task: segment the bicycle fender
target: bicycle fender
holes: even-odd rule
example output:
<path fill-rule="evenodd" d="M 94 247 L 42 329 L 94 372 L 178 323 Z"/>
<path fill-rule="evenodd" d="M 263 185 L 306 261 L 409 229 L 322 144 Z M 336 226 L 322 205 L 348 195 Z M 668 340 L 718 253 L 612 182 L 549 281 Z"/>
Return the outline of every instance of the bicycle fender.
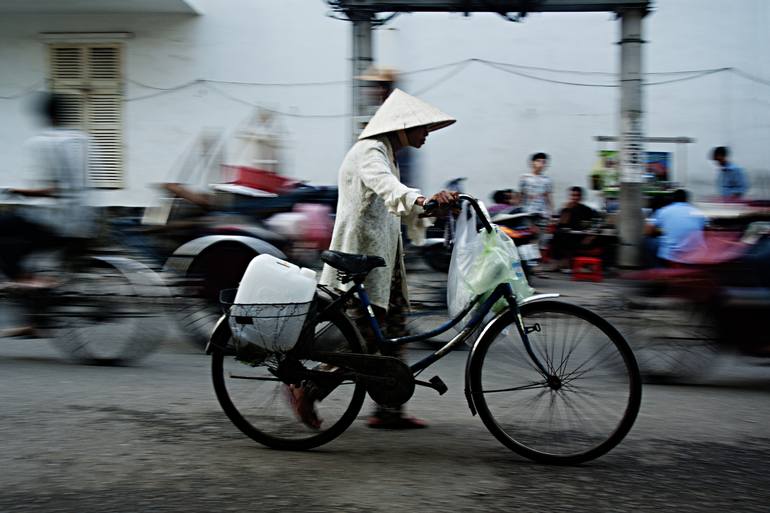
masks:
<path fill-rule="evenodd" d="M 218 320 L 213 330 L 210 338 L 205 347 L 205 354 L 210 355 L 213 351 L 213 347 L 225 347 L 231 335 L 230 327 L 227 321 L 227 314 L 223 314 Z"/>
<path fill-rule="evenodd" d="M 135 260 L 129 258 L 118 256 L 112 256 L 98 255 L 90 257 L 94 260 L 102 262 L 112 267 L 118 271 L 135 287 L 142 287 L 140 290 L 144 295 L 156 297 L 168 297 L 170 294 L 163 280 L 160 275 L 144 264 Z"/>
<path fill-rule="evenodd" d="M 472 396 L 471 382 L 470 375 L 472 362 L 475 360 L 479 343 L 486 335 L 492 327 L 501 322 L 508 322 L 507 316 L 511 313 L 508 308 L 494 317 L 484 328 L 476 339 L 470 351 L 466 362 L 465 377 L 465 386 L 464 391 L 467 402 L 472 414 L 475 416 L 477 412 Z M 557 293 L 548 293 L 546 294 L 539 294 L 533 295 L 519 302 L 519 306 L 547 299 L 553 299 L 561 296 Z"/>
<path fill-rule="evenodd" d="M 268 254 L 283 260 L 287 259 L 286 255 L 280 250 L 273 245 L 260 239 L 253 237 L 238 235 L 207 235 L 209 236 L 200 237 L 188 242 L 177 248 L 174 252 L 168 259 L 164 267 L 164 271 L 174 271 L 184 275 L 186 274 L 196 257 L 206 250 L 224 242 L 236 242 L 254 251 L 258 254 Z"/>
<path fill-rule="evenodd" d="M 558 293 L 546 293 L 544 294 L 536 294 L 522 300 L 518 302 L 519 307 L 523 305 L 546 299 L 552 299 L 557 298 L 562 295 Z"/>

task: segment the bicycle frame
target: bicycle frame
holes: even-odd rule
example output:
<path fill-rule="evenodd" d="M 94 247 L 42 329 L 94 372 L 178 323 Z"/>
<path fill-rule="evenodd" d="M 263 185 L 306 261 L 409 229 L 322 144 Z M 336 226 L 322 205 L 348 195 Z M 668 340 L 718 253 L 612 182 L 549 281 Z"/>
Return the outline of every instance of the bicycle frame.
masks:
<path fill-rule="evenodd" d="M 528 354 L 538 368 L 545 376 L 550 375 L 532 349 L 526 330 L 522 323 L 518 304 L 510 284 L 502 283 L 496 287 L 490 295 L 486 298 L 460 332 L 443 346 L 419 361 L 412 364 L 410 368 L 414 374 L 419 373 L 448 354 L 457 347 L 464 343 L 481 324 L 496 302 L 504 298 L 515 315 L 517 329 Z M 426 341 L 447 331 L 459 323 L 481 300 L 481 296 L 477 296 L 466 308 L 455 317 L 439 327 L 425 333 L 395 338 L 385 338 L 375 317 L 365 290 L 362 284 L 356 283 L 352 289 L 358 296 L 375 335 L 376 344 L 380 350 L 385 349 L 389 346 L 399 346 L 419 341 Z"/>
<path fill-rule="evenodd" d="M 537 357 L 531 346 L 526 329 L 523 325 L 516 297 L 509 283 L 501 283 L 489 295 L 459 333 L 443 346 L 426 357 L 410 366 L 411 371 L 416 375 L 449 353 L 467 340 L 499 300 L 504 298 L 515 315 L 517 330 L 523 342 L 527 353 L 544 377 L 551 375 Z M 461 322 L 482 299 L 482 296 L 477 296 L 455 317 L 439 327 L 425 333 L 395 338 L 385 338 L 375 315 L 370 301 L 363 284 L 364 277 L 359 277 L 353 280 L 353 287 L 333 301 L 327 309 L 331 309 L 343 304 L 354 295 L 358 297 L 359 302 L 368 320 L 374 334 L 377 347 L 381 351 L 390 347 L 403 345 L 419 341 L 426 341 L 447 331 Z M 491 233 L 494 229 L 481 208 L 473 197 L 461 193 L 459 199 L 468 201 L 476 211 L 483 227 Z"/>

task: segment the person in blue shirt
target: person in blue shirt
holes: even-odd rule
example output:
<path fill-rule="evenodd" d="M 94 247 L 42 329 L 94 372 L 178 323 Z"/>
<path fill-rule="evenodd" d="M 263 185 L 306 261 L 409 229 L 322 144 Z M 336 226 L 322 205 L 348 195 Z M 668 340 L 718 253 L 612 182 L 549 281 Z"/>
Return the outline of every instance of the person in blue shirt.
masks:
<path fill-rule="evenodd" d="M 647 240 L 648 255 L 654 258 L 654 264 L 665 266 L 668 262 L 686 262 L 686 256 L 694 250 L 704 246 L 703 230 L 706 224 L 706 218 L 703 213 L 688 202 L 688 192 L 683 189 L 677 189 L 672 195 L 672 203 L 656 211 L 646 226 L 645 234 L 649 236 Z"/>
<path fill-rule="evenodd" d="M 716 162 L 720 169 L 717 181 L 718 191 L 723 199 L 732 200 L 741 199 L 746 193 L 748 189 L 748 181 L 744 170 L 728 160 L 729 152 L 727 147 L 721 146 L 715 148 L 712 152 L 712 159 Z"/>

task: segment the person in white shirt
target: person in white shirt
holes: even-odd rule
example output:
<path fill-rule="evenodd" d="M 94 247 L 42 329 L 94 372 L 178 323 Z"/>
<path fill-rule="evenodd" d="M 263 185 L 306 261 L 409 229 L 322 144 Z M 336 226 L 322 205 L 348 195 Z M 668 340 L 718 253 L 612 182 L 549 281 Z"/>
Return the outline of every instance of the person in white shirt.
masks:
<path fill-rule="evenodd" d="M 525 212 L 539 214 L 544 221 L 548 222 L 553 211 L 553 207 L 551 195 L 553 187 L 551 178 L 544 175 L 548 160 L 548 156 L 544 153 L 540 152 L 531 156 L 531 173 L 526 173 L 520 176 L 519 189 L 521 196 L 522 206 Z"/>
<path fill-rule="evenodd" d="M 22 286 L 49 286 L 48 280 L 30 275 L 23 267 L 23 261 L 29 253 L 87 240 L 95 234 L 95 219 L 86 199 L 88 192 L 87 181 L 90 140 L 88 136 L 79 130 L 62 127 L 66 114 L 66 98 L 56 94 L 47 94 L 40 103 L 40 113 L 50 127 L 29 141 L 28 146 L 36 163 L 35 169 L 41 184 L 35 188 L 7 188 L 7 193 L 35 198 L 47 198 L 47 202 L 42 205 L 26 208 L 20 213 L 4 214 L 0 219 L 0 270 L 11 280 Z"/>

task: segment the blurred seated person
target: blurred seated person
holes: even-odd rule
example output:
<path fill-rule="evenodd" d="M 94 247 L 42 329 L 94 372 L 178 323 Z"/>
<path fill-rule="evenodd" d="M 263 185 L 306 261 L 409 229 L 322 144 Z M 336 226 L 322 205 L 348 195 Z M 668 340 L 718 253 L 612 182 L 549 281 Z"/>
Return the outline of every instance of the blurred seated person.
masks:
<path fill-rule="evenodd" d="M 676 263 L 686 263 L 686 254 L 705 245 L 703 231 L 706 225 L 706 218 L 704 214 L 689 203 L 689 193 L 683 189 L 678 189 L 671 195 L 672 203 L 656 211 L 645 227 L 645 242 L 644 246 L 646 263 L 653 267 L 664 267 Z"/>
<path fill-rule="evenodd" d="M 569 199 L 560 212 L 559 217 L 551 244 L 551 256 L 554 261 L 551 271 L 557 272 L 563 269 L 568 269 L 571 258 L 582 249 L 591 249 L 599 246 L 599 242 L 594 234 L 576 233 L 588 229 L 599 214 L 591 208 L 582 202 L 584 193 L 582 187 L 574 186 L 569 189 Z"/>
<path fill-rule="evenodd" d="M 488 211 L 491 216 L 502 213 L 510 214 L 521 213 L 523 210 L 519 203 L 519 193 L 511 189 L 496 190 L 492 195 L 493 204 L 489 206 Z"/>

